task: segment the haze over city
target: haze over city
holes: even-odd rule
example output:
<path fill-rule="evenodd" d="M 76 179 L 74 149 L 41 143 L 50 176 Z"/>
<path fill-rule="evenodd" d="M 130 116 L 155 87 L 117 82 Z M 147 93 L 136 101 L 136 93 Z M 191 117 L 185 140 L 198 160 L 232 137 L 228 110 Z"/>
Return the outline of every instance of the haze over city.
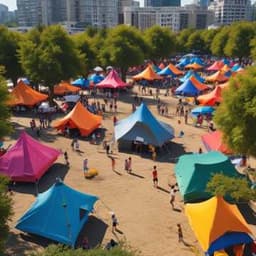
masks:
<path fill-rule="evenodd" d="M 16 0 L 0 0 L 0 3 L 5 5 L 9 7 L 9 11 L 10 10 L 12 11 L 17 9 L 16 2 Z M 182 5 L 187 4 L 192 2 L 194 0 L 182 0 Z M 140 4 L 143 5 L 141 4 L 145 1 L 144 0 L 140 0 Z"/>

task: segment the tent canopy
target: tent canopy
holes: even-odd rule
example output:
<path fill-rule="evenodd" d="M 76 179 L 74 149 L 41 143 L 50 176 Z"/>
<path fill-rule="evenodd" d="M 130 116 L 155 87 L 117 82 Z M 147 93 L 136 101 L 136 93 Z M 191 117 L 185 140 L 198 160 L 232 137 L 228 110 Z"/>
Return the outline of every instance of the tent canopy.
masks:
<path fill-rule="evenodd" d="M 138 74 L 132 77 L 135 80 L 141 80 L 143 79 L 151 81 L 155 80 L 159 80 L 163 78 L 162 77 L 156 74 L 153 70 L 151 65 L 148 65 L 148 66 L 145 70 Z"/>
<path fill-rule="evenodd" d="M 217 151 L 212 151 L 207 153 L 201 154 L 190 154 L 184 155 L 179 158 L 178 162 L 175 167 L 175 172 L 181 195 L 183 196 L 185 202 L 193 202 L 201 200 L 207 199 L 211 196 L 210 193 L 206 192 L 206 188 L 207 184 L 215 173 L 222 173 L 227 176 L 232 177 L 240 177 L 242 176 L 238 173 L 228 157 Z"/>
<path fill-rule="evenodd" d="M 124 119 L 119 121 L 115 126 L 115 139 L 118 140 L 135 141 L 137 137 L 143 138 L 145 143 L 150 144 L 156 146 L 162 146 L 166 142 L 170 140 L 174 137 L 174 132 L 173 128 L 168 125 L 167 124 L 157 120 L 152 114 L 144 103 L 142 103 L 133 114 L 128 117 Z"/>
<path fill-rule="evenodd" d="M 94 204 L 98 199 L 98 197 L 91 195 L 82 193 L 71 188 L 59 181 L 60 182 L 56 183 L 44 193 L 39 194 L 35 201 L 24 215 L 17 222 L 16 228 L 22 231 L 42 236 L 67 245 L 74 247 L 79 233 L 88 219 L 88 215 L 92 212 Z"/>
<path fill-rule="evenodd" d="M 217 71 L 221 70 L 221 69 L 225 64 L 221 61 L 215 61 L 211 66 L 206 69 L 209 71 Z"/>
<path fill-rule="evenodd" d="M 120 88 L 127 87 L 128 85 L 128 84 L 122 81 L 117 72 L 113 69 L 112 69 L 105 79 L 100 82 L 95 86 L 98 88 L 111 88 L 115 89 L 116 88 Z"/>
<path fill-rule="evenodd" d="M 225 82 L 230 79 L 226 76 L 225 75 L 223 71 L 217 71 L 217 72 L 209 76 L 205 77 L 205 80 L 208 82 Z"/>
<path fill-rule="evenodd" d="M 81 103 L 82 102 L 77 102 L 77 103 L 70 113 L 69 113 L 63 118 L 54 122 L 53 122 L 52 126 L 57 129 L 62 131 L 67 127 L 71 129 L 77 128 L 82 136 L 87 136 L 91 134 L 94 130 L 100 126 L 102 121 L 102 117 L 98 115 L 93 114 L 86 109 Z"/>
<path fill-rule="evenodd" d="M 207 94 L 201 95 L 197 97 L 197 101 L 201 104 L 199 105 L 209 106 L 213 106 L 217 103 L 220 103 L 222 100 L 222 87 L 218 85 L 217 85 L 214 90 Z"/>
<path fill-rule="evenodd" d="M 23 131 L 17 141 L 4 155 L 0 157 L 0 173 L 8 176 L 11 180 L 15 181 L 26 182 L 34 182 L 40 179 L 49 168 L 53 164 L 60 154 L 61 152 L 48 146 L 42 144 L 30 136 L 24 131 Z"/>
<path fill-rule="evenodd" d="M 159 72 L 158 71 L 158 75 L 169 75 L 176 76 L 181 75 L 184 73 L 181 71 L 172 64 L 170 63 L 168 66 Z"/>
<path fill-rule="evenodd" d="M 57 95 L 64 95 L 68 93 L 76 93 L 81 89 L 77 87 L 70 84 L 66 82 L 63 82 L 59 83 L 60 84 L 54 86 L 54 94 Z"/>
<path fill-rule="evenodd" d="M 186 73 L 184 77 L 183 75 L 183 77 L 179 79 L 182 83 L 184 82 L 192 76 L 194 76 L 199 82 L 203 83 L 205 80 L 204 78 L 199 75 L 196 71 L 190 70 L 187 72 Z"/>
<path fill-rule="evenodd" d="M 97 84 L 103 80 L 104 80 L 104 76 L 103 76 L 99 74 L 95 73 L 96 74 L 93 74 L 88 78 L 90 82 L 94 83 L 92 84 Z"/>
<path fill-rule="evenodd" d="M 219 131 L 215 131 L 213 132 L 207 133 L 203 135 L 202 136 L 201 138 L 204 145 L 208 152 L 209 151 L 219 151 L 225 154 L 232 154 L 232 152 L 225 143 L 223 143 L 222 137 L 222 133 Z"/>
<path fill-rule="evenodd" d="M 89 80 L 88 80 L 84 78 L 79 78 L 72 82 L 72 85 L 84 88 L 89 88 Z"/>
<path fill-rule="evenodd" d="M 219 250 L 224 249 L 230 246 L 235 245 L 246 243 L 249 243 L 253 241 L 249 234 L 252 234 L 251 230 L 236 205 L 229 204 L 221 197 L 217 197 L 215 196 L 208 200 L 200 203 L 188 204 L 185 205 L 185 213 L 189 220 L 190 225 L 192 228 L 198 240 L 204 251 L 210 255 Z"/>
<path fill-rule="evenodd" d="M 17 85 L 10 94 L 11 95 L 10 100 L 6 103 L 11 106 L 15 106 L 20 105 L 27 106 L 31 107 L 41 102 L 46 100 L 48 97 L 49 96 L 38 92 L 27 85 L 21 80 L 20 80 Z"/>
<path fill-rule="evenodd" d="M 189 64 L 184 67 L 187 69 L 191 69 L 198 70 L 203 68 L 203 66 L 197 63 L 191 63 L 193 64 Z"/>

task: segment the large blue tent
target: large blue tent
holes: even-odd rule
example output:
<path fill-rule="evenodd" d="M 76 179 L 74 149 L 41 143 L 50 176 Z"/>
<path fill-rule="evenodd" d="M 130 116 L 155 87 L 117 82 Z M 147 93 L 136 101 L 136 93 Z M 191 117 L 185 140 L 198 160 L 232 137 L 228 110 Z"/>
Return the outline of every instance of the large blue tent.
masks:
<path fill-rule="evenodd" d="M 94 204 L 98 199 L 98 197 L 91 195 L 82 193 L 71 188 L 59 181 L 46 191 L 38 195 L 35 202 L 31 206 L 29 210 L 18 220 L 16 228 L 22 231 L 42 236 L 67 245 L 74 247 L 78 236 L 88 218 L 88 214 L 92 212 Z"/>
<path fill-rule="evenodd" d="M 88 80 L 94 82 L 92 83 L 96 84 L 102 81 L 103 79 L 104 81 L 104 76 L 100 75 L 96 73 L 94 74 L 92 74 L 88 79 Z"/>
<path fill-rule="evenodd" d="M 76 79 L 76 80 L 72 82 L 72 85 L 84 88 L 86 87 L 87 89 L 89 86 L 89 80 L 88 80 L 84 78 L 80 78 Z"/>
<path fill-rule="evenodd" d="M 136 110 L 135 112 L 128 117 L 118 122 L 115 127 L 115 139 L 117 140 L 132 141 L 136 141 L 136 138 L 143 138 L 144 144 L 150 144 L 156 146 L 162 146 L 166 142 L 170 141 L 174 136 L 174 131 L 172 127 L 165 123 L 157 120 L 143 102 Z"/>
<path fill-rule="evenodd" d="M 163 75 L 166 76 L 171 75 L 172 76 L 176 76 L 170 69 L 168 66 L 166 67 L 162 70 L 156 73 L 159 75 Z"/>
<path fill-rule="evenodd" d="M 193 76 L 199 81 L 202 83 L 206 80 L 202 77 L 196 72 L 192 70 L 189 70 L 183 77 L 179 79 L 182 83 L 184 82 L 192 76 Z"/>
<path fill-rule="evenodd" d="M 192 59 L 191 57 L 190 64 L 191 64 L 195 63 L 200 65 L 203 66 L 205 65 L 203 61 L 200 57 L 193 57 Z"/>

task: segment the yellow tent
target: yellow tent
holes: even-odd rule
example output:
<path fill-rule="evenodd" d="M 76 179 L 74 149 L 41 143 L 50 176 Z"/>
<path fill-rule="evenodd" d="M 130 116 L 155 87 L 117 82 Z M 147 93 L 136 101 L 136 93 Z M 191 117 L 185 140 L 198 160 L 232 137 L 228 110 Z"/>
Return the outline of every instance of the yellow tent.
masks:
<path fill-rule="evenodd" d="M 204 251 L 210 254 L 214 253 L 214 252 L 225 248 L 234 245 L 253 242 L 249 234 L 253 234 L 252 233 L 249 227 L 236 205 L 229 204 L 221 197 L 213 197 L 206 201 L 200 203 L 188 204 L 185 205 L 185 212 L 189 220 L 189 222 L 196 236 Z"/>
<path fill-rule="evenodd" d="M 151 81 L 154 80 L 158 80 L 162 79 L 162 77 L 156 74 L 152 68 L 152 67 L 150 64 L 145 70 L 138 74 L 134 76 L 133 77 L 134 80 L 139 80 L 143 79 Z"/>

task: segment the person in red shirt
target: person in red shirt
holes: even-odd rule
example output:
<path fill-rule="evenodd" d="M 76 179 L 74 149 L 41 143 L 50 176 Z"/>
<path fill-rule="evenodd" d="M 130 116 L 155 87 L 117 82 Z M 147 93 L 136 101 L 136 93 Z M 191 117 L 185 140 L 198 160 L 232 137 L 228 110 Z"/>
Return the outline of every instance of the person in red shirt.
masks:
<path fill-rule="evenodd" d="M 153 178 L 153 183 L 154 187 L 156 187 L 157 189 L 158 185 L 158 175 L 157 170 L 155 165 L 153 168 L 152 174 Z"/>

